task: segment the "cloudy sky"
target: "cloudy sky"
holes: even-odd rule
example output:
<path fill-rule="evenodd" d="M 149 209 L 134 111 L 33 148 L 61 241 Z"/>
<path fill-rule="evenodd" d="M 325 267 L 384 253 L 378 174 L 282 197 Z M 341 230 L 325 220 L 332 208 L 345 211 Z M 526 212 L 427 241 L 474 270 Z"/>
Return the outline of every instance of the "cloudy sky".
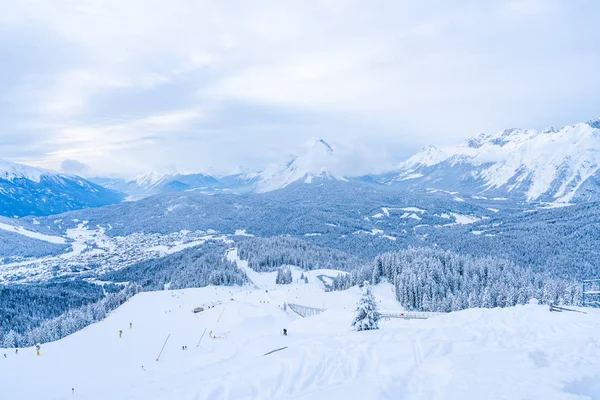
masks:
<path fill-rule="evenodd" d="M 119 174 L 129 176 L 146 171 L 227 173 L 241 168 L 254 169 L 282 159 L 311 138 L 322 137 L 353 161 L 351 174 L 386 169 L 427 144 L 445 145 L 482 132 L 495 132 L 508 127 L 541 128 L 575 123 L 600 116 L 598 93 L 600 85 L 600 32 L 597 28 L 600 5 L 594 0 L 454 1 L 361 1 L 345 0 L 267 1 L 230 0 L 212 1 L 172 0 L 10 0 L 3 2 L 0 21 L 0 158 L 57 169 L 63 164 L 68 170 L 88 174 Z"/>

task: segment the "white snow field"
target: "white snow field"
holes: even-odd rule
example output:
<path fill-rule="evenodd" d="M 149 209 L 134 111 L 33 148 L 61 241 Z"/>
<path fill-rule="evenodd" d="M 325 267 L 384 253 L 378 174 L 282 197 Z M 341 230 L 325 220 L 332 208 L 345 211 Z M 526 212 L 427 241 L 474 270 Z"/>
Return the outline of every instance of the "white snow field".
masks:
<path fill-rule="evenodd" d="M 564 312 L 551 314 L 546 306 L 531 305 L 502 309 L 473 309 L 420 320 L 383 320 L 378 331 L 354 332 L 350 330 L 355 305 L 361 293 L 357 287 L 341 292 L 325 292 L 317 275 L 336 275 L 336 271 L 313 271 L 306 273 L 309 283 L 274 286 L 275 273 L 261 274 L 251 272 L 250 277 L 257 286 L 221 287 L 140 293 L 103 320 L 59 341 L 42 345 L 40 357 L 33 348 L 21 349 L 16 356 L 14 349 L 0 350 L 7 358 L 0 357 L 0 400 L 85 399 L 162 399 L 166 400 L 279 399 L 315 400 L 324 399 L 474 399 L 600 399 L 600 310 L 587 310 L 588 314 Z M 401 312 L 389 283 L 373 287 L 381 311 Z M 303 318 L 281 307 L 284 301 L 327 310 L 319 315 Z M 169 333 L 169 339 L 158 362 L 156 358 Z M 191 309 L 204 305 L 205 311 L 194 314 Z M 282 347 L 288 348 L 268 355 L 263 354 Z M 288 337 L 280 334 L 282 327 L 288 330 Z M 206 333 L 198 348 L 197 343 L 206 328 Z M 301 274 L 294 270 L 295 279 Z"/>

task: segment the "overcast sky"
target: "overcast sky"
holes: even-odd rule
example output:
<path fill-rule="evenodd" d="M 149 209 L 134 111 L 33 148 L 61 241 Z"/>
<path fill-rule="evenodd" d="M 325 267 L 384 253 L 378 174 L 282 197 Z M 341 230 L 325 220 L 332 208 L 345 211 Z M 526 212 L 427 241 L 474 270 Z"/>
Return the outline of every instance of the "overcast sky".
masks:
<path fill-rule="evenodd" d="M 483 132 L 495 132 L 508 127 L 542 128 L 576 123 L 600 116 L 598 89 L 600 85 L 599 1 L 396 1 L 308 0 L 304 1 L 78 0 L 7 0 L 0 14 L 0 158 L 58 169 L 63 161 L 68 169 L 94 175 L 111 174 L 133 175 L 144 171 L 225 173 L 241 168 L 254 169 L 282 159 L 311 138 L 322 137 L 354 160 L 350 173 L 373 172 L 387 168 L 428 144 L 446 145 Z"/>

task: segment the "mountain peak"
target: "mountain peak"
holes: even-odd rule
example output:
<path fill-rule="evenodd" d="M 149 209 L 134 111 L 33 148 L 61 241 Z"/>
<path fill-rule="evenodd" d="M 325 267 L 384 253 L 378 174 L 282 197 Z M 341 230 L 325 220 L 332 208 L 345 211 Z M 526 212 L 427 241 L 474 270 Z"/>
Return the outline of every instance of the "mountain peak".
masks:
<path fill-rule="evenodd" d="M 338 160 L 334 152 L 334 147 L 322 139 L 311 139 L 303 145 L 304 151 L 290 159 L 287 163 L 281 164 L 272 164 L 259 174 L 259 178 L 257 190 L 260 192 L 265 192 L 283 188 L 294 182 L 302 180 L 307 183 L 312 182 L 313 178 L 344 179 L 336 177 L 332 170 Z"/>
<path fill-rule="evenodd" d="M 302 147 L 306 149 L 311 152 L 316 151 L 324 151 L 327 153 L 332 153 L 334 152 L 334 148 L 322 138 L 313 138 L 305 142 L 306 143 Z"/>
<path fill-rule="evenodd" d="M 595 118 L 597 119 L 593 119 L 587 122 L 587 124 L 593 128 L 598 129 L 600 129 L 600 118 Z"/>

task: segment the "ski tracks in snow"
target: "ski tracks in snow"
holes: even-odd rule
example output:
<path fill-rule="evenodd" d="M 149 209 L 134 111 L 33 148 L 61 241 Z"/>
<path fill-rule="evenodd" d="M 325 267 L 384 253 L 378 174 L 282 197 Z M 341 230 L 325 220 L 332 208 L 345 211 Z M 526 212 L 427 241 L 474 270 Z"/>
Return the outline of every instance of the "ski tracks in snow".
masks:
<path fill-rule="evenodd" d="M 450 360 L 444 357 L 452 351 L 452 347 L 449 342 L 446 344 L 438 344 L 428 347 L 424 351 L 423 344 L 424 341 L 418 333 L 414 338 L 412 345 L 412 349 L 414 364 L 413 368 L 408 375 L 404 392 L 406 399 L 425 399 L 440 400 L 448 398 L 447 386 L 452 377 L 451 365 Z"/>

